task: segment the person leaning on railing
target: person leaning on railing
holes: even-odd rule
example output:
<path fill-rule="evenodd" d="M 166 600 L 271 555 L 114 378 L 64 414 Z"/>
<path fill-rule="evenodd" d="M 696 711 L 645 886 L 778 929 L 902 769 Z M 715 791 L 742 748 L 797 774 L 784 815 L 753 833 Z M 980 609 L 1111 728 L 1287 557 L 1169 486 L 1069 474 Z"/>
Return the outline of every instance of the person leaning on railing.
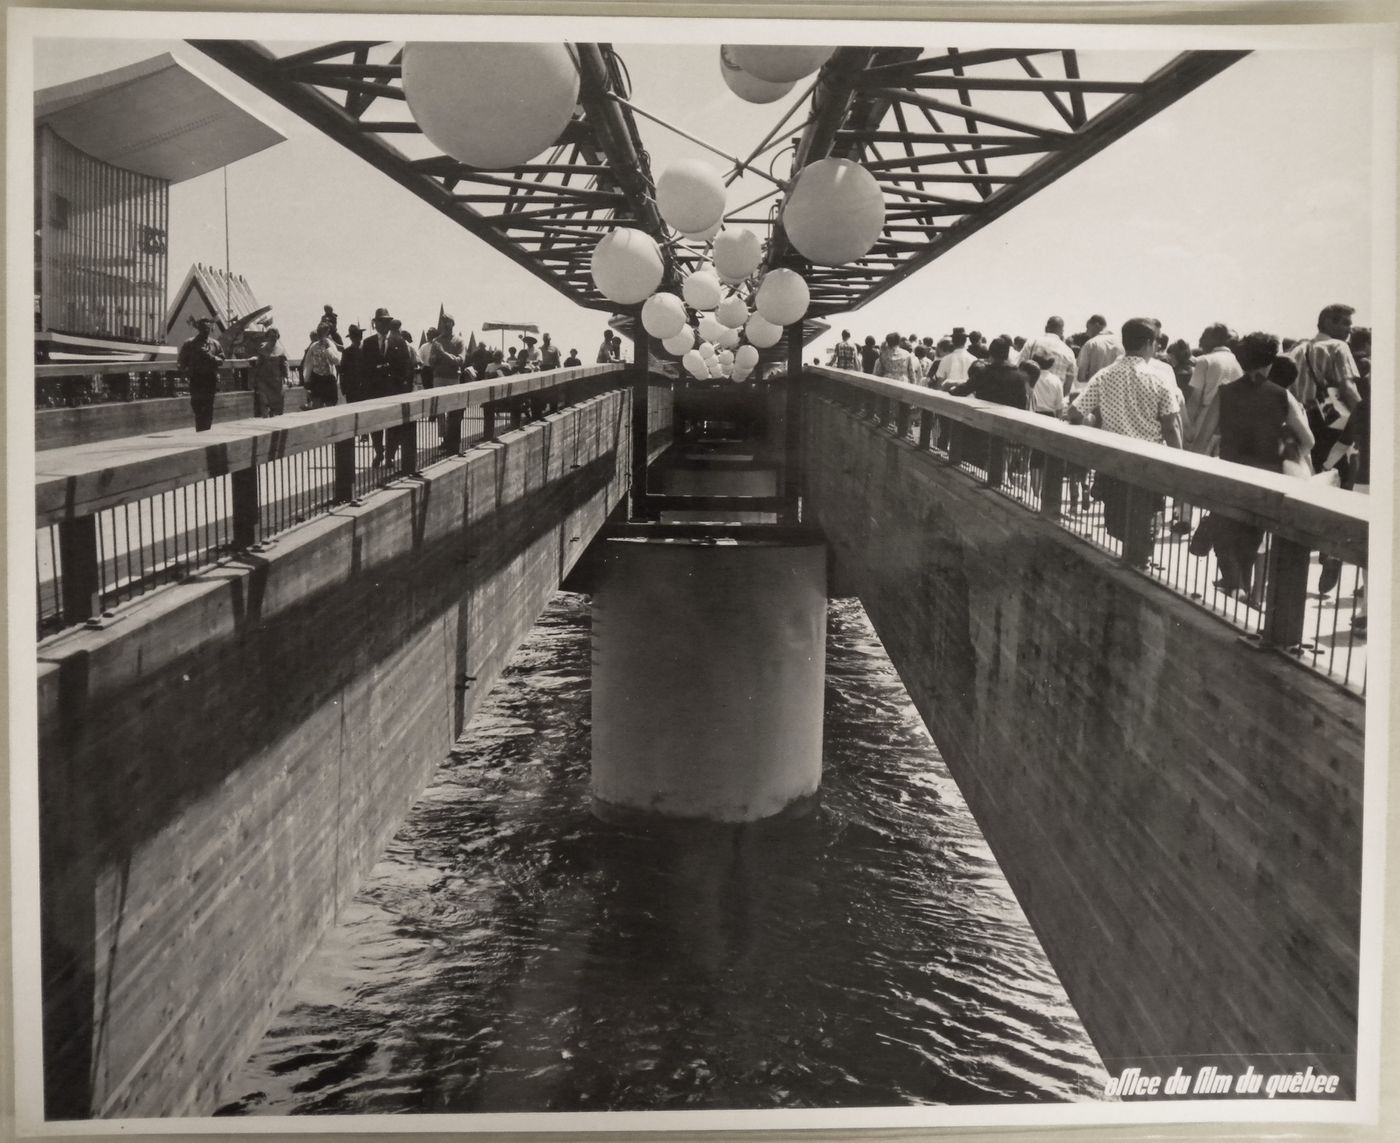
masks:
<path fill-rule="evenodd" d="M 1124 356 L 1090 376 L 1069 410 L 1068 418 L 1072 424 L 1085 424 L 1140 440 L 1182 448 L 1180 393 L 1172 369 L 1155 359 L 1158 325 L 1153 319 L 1133 318 L 1124 323 L 1121 333 Z M 1103 502 L 1107 534 L 1121 541 L 1125 562 L 1145 570 L 1151 562 L 1152 528 L 1158 504 L 1152 512 L 1130 512 L 1130 486 L 1099 472 L 1092 494 Z"/>
<path fill-rule="evenodd" d="M 1219 387 L 1218 409 L 1219 455 L 1223 460 L 1280 473 L 1284 451 L 1306 456 L 1315 444 L 1303 410 L 1286 391 L 1268 380 L 1278 352 L 1278 339 L 1269 333 L 1253 332 L 1240 339 L 1235 354 L 1243 375 Z M 1231 594 L 1238 592 L 1248 598 L 1263 585 L 1255 578 L 1255 567 L 1263 545 L 1264 529 L 1213 513 L 1207 520 L 1220 574 L 1219 589 Z M 1263 603 L 1257 596 L 1250 601 L 1257 607 Z"/>

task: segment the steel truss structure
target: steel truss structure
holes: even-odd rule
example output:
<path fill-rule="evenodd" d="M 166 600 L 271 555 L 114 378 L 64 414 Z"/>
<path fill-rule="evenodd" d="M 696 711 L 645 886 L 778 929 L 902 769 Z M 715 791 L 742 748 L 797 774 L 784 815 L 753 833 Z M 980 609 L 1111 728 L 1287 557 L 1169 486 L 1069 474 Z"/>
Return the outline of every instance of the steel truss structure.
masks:
<path fill-rule="evenodd" d="M 772 202 L 767 219 L 741 217 L 751 202 L 725 217 L 764 230 L 767 266 L 791 266 L 810 283 L 812 319 L 864 306 L 1249 53 L 1241 51 L 1193 51 L 1177 55 L 1144 79 L 1085 78 L 1077 51 L 1066 49 L 945 49 L 842 47 L 822 67 L 795 127 L 793 173 L 823 157 L 860 161 L 880 181 L 886 201 L 885 227 L 870 253 L 842 267 L 813 266 L 791 247 L 782 228 L 779 202 Z M 660 242 L 668 260 L 665 288 L 673 288 L 705 255 L 667 228 L 657 209 L 650 161 L 637 126 L 637 114 L 679 131 L 632 103 L 625 66 L 610 44 L 574 44 L 580 73 L 579 109 L 555 146 L 538 160 L 506 170 L 477 170 L 435 150 L 408 115 L 400 69 L 401 44 L 337 41 L 278 58 L 259 43 L 197 39 L 193 45 L 367 161 L 580 306 L 612 312 L 622 309 L 595 290 L 588 257 L 599 238 L 615 227 L 643 228 Z M 729 179 L 753 171 L 752 158 L 737 161 Z M 412 135 L 419 155 L 395 144 Z"/>

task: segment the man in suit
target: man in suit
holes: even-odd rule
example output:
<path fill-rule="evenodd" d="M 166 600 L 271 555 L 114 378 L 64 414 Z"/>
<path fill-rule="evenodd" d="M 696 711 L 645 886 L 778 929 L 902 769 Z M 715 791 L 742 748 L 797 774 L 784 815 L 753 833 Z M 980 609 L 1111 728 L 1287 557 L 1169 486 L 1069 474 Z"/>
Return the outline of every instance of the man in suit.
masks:
<path fill-rule="evenodd" d="M 364 339 L 361 347 L 360 370 L 367 397 L 373 398 L 411 391 L 414 357 L 405 340 L 392 332 L 393 320 L 387 308 L 381 307 L 376 310 L 373 322 L 375 334 Z M 388 430 L 388 434 L 378 431 L 370 434 L 375 451 L 374 464 L 383 464 L 388 460 L 391 464 L 399 450 L 405 432 L 412 432 L 414 428 L 410 425 Z"/>

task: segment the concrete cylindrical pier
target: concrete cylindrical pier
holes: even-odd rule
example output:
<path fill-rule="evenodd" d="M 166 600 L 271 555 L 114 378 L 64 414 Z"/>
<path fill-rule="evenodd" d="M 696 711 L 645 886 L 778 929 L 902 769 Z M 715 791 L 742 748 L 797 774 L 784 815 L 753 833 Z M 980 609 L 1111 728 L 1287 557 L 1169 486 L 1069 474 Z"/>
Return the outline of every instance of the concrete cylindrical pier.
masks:
<path fill-rule="evenodd" d="M 809 807 L 821 778 L 826 612 L 826 549 L 820 539 L 719 541 L 672 538 L 608 538 L 593 599 L 592 784 L 596 813 L 608 818 L 643 816 L 747 823 Z"/>

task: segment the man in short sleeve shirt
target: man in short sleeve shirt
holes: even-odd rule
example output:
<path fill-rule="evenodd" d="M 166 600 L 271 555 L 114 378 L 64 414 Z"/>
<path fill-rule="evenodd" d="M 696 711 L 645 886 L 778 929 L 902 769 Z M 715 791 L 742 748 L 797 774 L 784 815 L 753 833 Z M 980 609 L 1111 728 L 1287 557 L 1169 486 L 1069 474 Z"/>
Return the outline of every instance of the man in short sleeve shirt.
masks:
<path fill-rule="evenodd" d="M 1158 325 L 1149 319 L 1135 318 L 1125 323 L 1122 330 L 1123 357 L 1091 376 L 1068 413 L 1072 424 L 1086 423 L 1134 439 L 1181 448 L 1180 392 L 1170 367 L 1154 359 Z M 1096 477 L 1094 495 L 1103 501 L 1105 525 L 1109 535 L 1122 541 L 1124 560 L 1144 569 L 1150 564 L 1152 551 L 1152 515 L 1145 513 L 1129 514 L 1129 486 L 1101 473 Z"/>

